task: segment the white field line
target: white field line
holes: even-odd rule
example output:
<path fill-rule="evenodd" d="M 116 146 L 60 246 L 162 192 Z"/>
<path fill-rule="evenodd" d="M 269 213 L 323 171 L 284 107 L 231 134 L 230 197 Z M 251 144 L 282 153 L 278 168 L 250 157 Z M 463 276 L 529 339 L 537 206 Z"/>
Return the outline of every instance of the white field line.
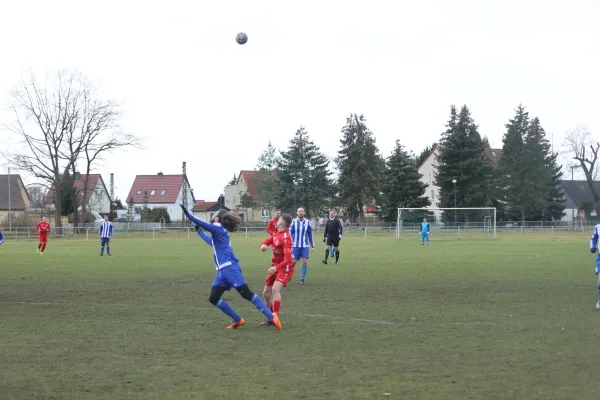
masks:
<path fill-rule="evenodd" d="M 424 322 L 415 320 L 402 323 L 380 320 L 375 320 L 352 317 L 335 316 L 319 314 L 311 314 L 295 312 L 285 312 L 284 315 L 289 314 L 302 317 L 324 319 L 329 319 L 334 323 L 338 323 L 342 321 L 354 323 L 375 325 L 398 326 L 427 326 L 438 327 L 461 326 L 490 326 L 495 324 L 491 322 L 479 321 L 433 322 Z M 53 306 L 68 306 L 79 305 L 118 308 L 166 309 L 177 310 L 190 310 L 213 311 L 219 311 L 214 307 L 182 306 L 173 306 L 146 304 L 100 303 L 46 302 L 0 302 L 3 305 Z M 105 320 L 108 322 L 124 322 L 119 320 Z M 89 320 L 87 319 L 82 321 L 96 322 L 103 320 Z M 196 320 L 197 323 L 202 322 L 213 322 L 205 320 Z M 144 322 L 132 318 L 131 322 Z M 157 321 L 147 321 L 150 322 L 159 322 Z"/>

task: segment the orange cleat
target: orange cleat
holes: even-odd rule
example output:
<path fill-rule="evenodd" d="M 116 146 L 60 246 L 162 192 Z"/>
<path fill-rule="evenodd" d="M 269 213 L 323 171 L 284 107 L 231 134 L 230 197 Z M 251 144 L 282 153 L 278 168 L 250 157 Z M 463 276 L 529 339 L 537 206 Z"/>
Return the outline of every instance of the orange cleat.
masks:
<path fill-rule="evenodd" d="M 282 328 L 283 328 L 277 313 L 273 313 L 273 323 L 275 326 L 277 330 L 282 330 Z"/>
<path fill-rule="evenodd" d="M 228 325 L 227 329 L 235 329 L 244 325 L 245 323 L 244 319 L 243 318 L 239 320 L 241 321 L 235 322 L 233 322 L 229 327 Z"/>

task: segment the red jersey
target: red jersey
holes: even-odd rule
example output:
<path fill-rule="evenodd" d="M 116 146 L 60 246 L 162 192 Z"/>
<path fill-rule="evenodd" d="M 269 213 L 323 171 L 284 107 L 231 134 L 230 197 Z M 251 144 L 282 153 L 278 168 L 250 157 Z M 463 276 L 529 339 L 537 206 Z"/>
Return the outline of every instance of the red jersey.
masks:
<path fill-rule="evenodd" d="M 36 225 L 35 230 L 37 233 L 38 231 L 39 236 L 47 236 L 51 229 L 50 224 L 47 222 L 41 221 Z"/>
<path fill-rule="evenodd" d="M 289 230 L 278 232 L 275 235 L 268 238 L 261 243 L 261 245 L 272 245 L 273 250 L 272 261 L 272 265 L 277 268 L 278 271 L 293 271 L 292 246 L 292 242 Z"/>
<path fill-rule="evenodd" d="M 278 221 L 279 220 L 274 218 L 270 220 L 267 225 L 267 233 L 268 233 L 272 236 L 276 235 L 278 231 L 277 225 Z"/>

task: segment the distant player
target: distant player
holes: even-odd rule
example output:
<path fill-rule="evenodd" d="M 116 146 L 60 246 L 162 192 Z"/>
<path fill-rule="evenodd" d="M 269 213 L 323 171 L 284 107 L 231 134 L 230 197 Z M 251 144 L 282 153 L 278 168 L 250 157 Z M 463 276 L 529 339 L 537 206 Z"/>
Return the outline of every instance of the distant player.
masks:
<path fill-rule="evenodd" d="M 113 223 L 108 220 L 108 216 L 105 216 L 103 221 L 100 225 L 98 232 L 98 236 L 100 237 L 101 243 L 100 256 L 103 256 L 104 252 L 104 246 L 107 250 L 107 255 L 110 256 L 110 240 L 113 235 Z"/>
<path fill-rule="evenodd" d="M 0 231 L 0 244 L 1 246 L 4 242 L 4 235 L 2 231 Z"/>
<path fill-rule="evenodd" d="M 600 237 L 600 224 L 596 224 L 593 231 L 593 234 L 590 241 L 590 247 L 592 253 L 597 253 L 599 237 Z M 597 288 L 600 296 L 600 252 L 596 258 L 596 264 L 595 273 L 598 278 Z M 599 299 L 596 305 L 596 308 L 600 309 L 600 301 Z"/>
<path fill-rule="evenodd" d="M 198 226 L 199 236 L 208 244 L 212 246 L 217 273 L 212 284 L 209 302 L 233 319 L 233 323 L 227 329 L 235 329 L 245 324 L 245 322 L 222 297 L 225 291 L 229 291 L 233 286 L 243 298 L 253 303 L 258 310 L 262 312 L 277 329 L 281 330 L 282 326 L 277 314 L 271 312 L 262 299 L 251 291 L 244 279 L 239 261 L 232 248 L 229 233 L 237 231 L 241 222 L 239 218 L 223 209 L 216 212 L 212 217 L 210 223 L 201 220 L 190 214 L 184 205 L 180 205 L 187 218 Z M 200 232 L 200 227 L 210 233 L 210 238 L 205 234 Z"/>
<path fill-rule="evenodd" d="M 422 243 L 422 245 L 424 245 L 426 240 L 428 246 L 430 242 L 429 235 L 430 226 L 428 222 L 427 223 L 427 218 L 423 218 L 423 222 L 420 225 L 420 231 Z"/>
<path fill-rule="evenodd" d="M 309 220 L 305 219 L 305 212 L 303 208 L 298 208 L 297 213 L 297 218 L 294 219 L 290 227 L 290 232 L 293 244 L 292 251 L 292 256 L 295 263 L 302 259 L 302 266 L 300 284 L 304 284 L 308 268 L 307 264 L 309 257 L 309 243 L 311 251 L 315 250 L 312 228 L 312 226 Z"/>
<path fill-rule="evenodd" d="M 50 223 L 49 225 L 47 217 L 43 217 L 42 221 L 38 222 L 35 228 L 35 230 L 38 234 L 39 241 L 38 242 L 37 251 L 36 249 L 37 254 L 42 254 L 45 250 L 48 240 L 48 234 L 51 230 Z"/>
<path fill-rule="evenodd" d="M 340 255 L 339 248 L 339 244 L 342 237 L 343 229 L 343 225 L 341 221 L 336 217 L 334 210 L 330 210 L 329 217 L 330 218 L 327 222 L 324 231 L 324 236 L 323 241 L 326 242 L 327 247 L 325 253 L 325 258 L 322 263 L 327 264 L 329 255 L 331 250 L 334 249 L 336 259 L 335 263 L 338 264 Z"/>
<path fill-rule="evenodd" d="M 267 250 L 269 246 L 273 246 L 272 265 L 268 270 L 268 275 L 266 279 L 263 294 L 266 303 L 273 313 L 279 314 L 281 306 L 281 288 L 286 287 L 294 272 L 294 265 L 292 257 L 292 242 L 289 230 L 292 220 L 290 215 L 285 214 L 280 217 L 278 224 L 278 230 L 277 234 L 268 238 L 261 243 L 260 248 L 263 252 Z M 260 325 L 269 325 L 273 323 L 267 320 Z"/>
<path fill-rule="evenodd" d="M 268 222 L 267 227 L 267 232 L 270 236 L 274 236 L 278 233 L 278 229 L 277 227 L 279 220 L 281 216 L 281 210 L 275 210 L 274 213 L 274 217 Z"/>

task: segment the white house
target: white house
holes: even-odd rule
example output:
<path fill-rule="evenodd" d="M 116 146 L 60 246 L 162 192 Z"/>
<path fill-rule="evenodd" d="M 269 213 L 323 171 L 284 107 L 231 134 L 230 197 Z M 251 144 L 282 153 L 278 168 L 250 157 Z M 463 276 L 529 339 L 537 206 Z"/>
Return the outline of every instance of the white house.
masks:
<path fill-rule="evenodd" d="M 90 174 L 88 179 L 87 175 L 77 173 L 75 176 L 74 187 L 80 200 L 83 198 L 87 205 L 87 210 L 92 213 L 104 214 L 110 214 L 110 196 L 102 177 L 100 174 Z M 45 197 L 46 204 L 53 208 L 54 198 L 55 192 L 53 184 Z M 84 187 L 87 179 L 87 187 L 84 194 Z"/>
<path fill-rule="evenodd" d="M 244 193 L 248 193 L 252 198 L 257 199 L 259 194 L 257 189 L 256 184 L 261 178 L 261 172 L 249 170 L 241 170 L 238 176 L 236 183 L 232 185 L 227 185 L 224 190 L 225 203 L 224 206 L 239 215 L 244 221 L 251 222 L 266 222 L 270 218 L 272 210 L 262 207 L 250 207 L 246 209 L 241 206 L 241 197 Z"/>
<path fill-rule="evenodd" d="M 595 209 L 595 199 L 587 181 L 585 180 L 562 180 L 561 185 L 563 186 L 565 197 L 565 214 L 560 221 L 568 222 L 572 224 L 577 224 L 578 221 L 587 223 L 590 220 L 597 220 Z M 600 182 L 594 181 L 594 187 L 598 190 L 600 190 Z"/>
<path fill-rule="evenodd" d="M 418 167 L 418 171 L 421 176 L 420 181 L 428 185 L 426 192 L 426 194 L 430 200 L 431 204 L 428 208 L 435 208 L 439 207 L 439 187 L 435 185 L 435 174 L 437 170 L 438 158 L 441 153 L 441 148 L 438 145 Z M 486 149 L 486 154 L 491 161 L 493 166 L 497 167 L 499 159 L 502 153 L 502 149 Z M 441 214 L 440 212 L 434 212 L 436 218 L 439 218 Z"/>
<path fill-rule="evenodd" d="M 134 220 L 140 220 L 141 211 L 146 203 L 149 209 L 162 208 L 166 209 L 172 221 L 180 221 L 182 218 L 182 211 L 178 204 L 183 204 L 184 188 L 184 182 L 187 187 L 187 199 L 188 209 L 191 211 L 194 206 L 195 202 L 193 191 L 190 187 L 186 176 L 182 174 L 167 175 L 160 172 L 155 175 L 137 175 L 126 199 L 128 205 L 132 200 L 134 204 Z"/>

